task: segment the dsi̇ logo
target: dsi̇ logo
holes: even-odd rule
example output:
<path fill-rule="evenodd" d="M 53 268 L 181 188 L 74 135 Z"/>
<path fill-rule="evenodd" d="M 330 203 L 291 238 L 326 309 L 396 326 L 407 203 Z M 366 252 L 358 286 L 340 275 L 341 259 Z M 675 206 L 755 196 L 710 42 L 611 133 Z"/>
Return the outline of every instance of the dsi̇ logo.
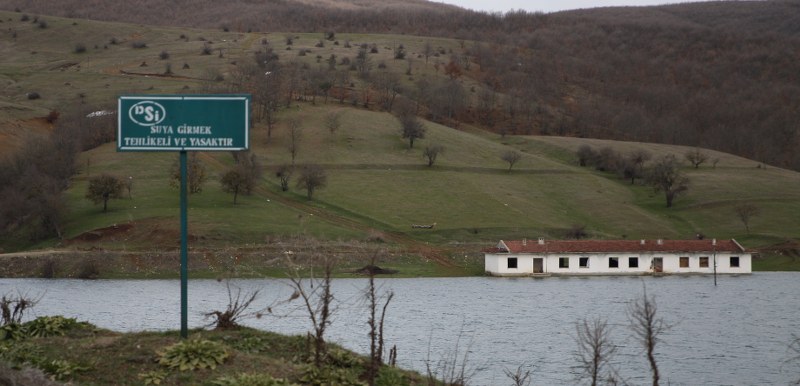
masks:
<path fill-rule="evenodd" d="M 166 116 L 166 109 L 160 104 L 153 101 L 144 101 L 134 104 L 129 110 L 129 116 L 132 121 L 142 126 L 150 126 L 155 125 L 163 121 Z"/>

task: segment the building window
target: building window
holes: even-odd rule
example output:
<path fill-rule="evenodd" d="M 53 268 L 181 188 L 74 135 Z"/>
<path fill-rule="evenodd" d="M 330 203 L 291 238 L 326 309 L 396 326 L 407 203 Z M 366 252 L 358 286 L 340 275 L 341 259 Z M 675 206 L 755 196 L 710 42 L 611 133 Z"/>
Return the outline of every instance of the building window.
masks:
<path fill-rule="evenodd" d="M 507 268 L 511 269 L 515 269 L 518 268 L 518 258 L 514 257 L 511 257 L 507 259 Z"/>
<path fill-rule="evenodd" d="M 616 257 L 609 257 L 609 268 L 619 268 L 619 259 Z"/>
<path fill-rule="evenodd" d="M 559 268 L 569 268 L 569 258 L 567 257 L 563 257 L 559 258 Z"/>
<path fill-rule="evenodd" d="M 628 262 L 629 269 L 630 268 L 638 268 L 639 266 L 639 261 L 638 257 L 629 257 Z"/>
<path fill-rule="evenodd" d="M 709 258 L 707 257 L 700 257 L 699 260 L 699 267 L 702 268 L 708 268 L 709 266 Z"/>
<path fill-rule="evenodd" d="M 738 268 L 740 265 L 739 257 L 733 256 L 731 257 L 730 258 L 730 267 L 734 268 Z"/>
<path fill-rule="evenodd" d="M 688 268 L 689 266 L 689 257 L 680 257 L 679 260 L 679 267 L 682 268 Z"/>
<path fill-rule="evenodd" d="M 588 268 L 589 266 L 589 258 L 587 257 L 580 257 L 579 260 L 579 267 L 582 268 Z"/>

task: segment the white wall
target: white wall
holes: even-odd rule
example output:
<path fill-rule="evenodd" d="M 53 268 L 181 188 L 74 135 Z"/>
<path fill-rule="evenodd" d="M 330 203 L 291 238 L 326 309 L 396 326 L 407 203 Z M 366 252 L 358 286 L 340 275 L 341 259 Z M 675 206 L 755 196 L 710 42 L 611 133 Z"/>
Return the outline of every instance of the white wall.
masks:
<path fill-rule="evenodd" d="M 631 275 L 652 273 L 651 264 L 654 257 L 661 257 L 663 262 L 662 273 L 673 274 L 714 274 L 714 254 L 705 253 L 685 254 L 642 254 L 638 255 L 630 253 L 602 253 L 600 254 L 554 254 L 542 255 L 520 254 L 485 254 L 485 271 L 491 274 L 502 276 L 529 275 L 533 274 L 533 257 L 544 258 L 544 273 L 555 275 L 607 275 L 624 274 Z M 734 254 L 726 253 L 716 253 L 717 274 L 735 274 L 752 272 L 752 261 L 750 253 Z M 516 257 L 518 261 L 518 269 L 507 269 L 507 261 L 508 257 Z M 562 256 L 569 258 L 569 268 L 559 268 L 559 260 Z M 619 268 L 609 268 L 609 257 L 618 257 Z M 730 267 L 730 259 L 733 255 L 739 257 L 739 267 Z M 680 267 L 680 256 L 689 257 L 689 267 Z M 579 261 L 581 257 L 589 257 L 588 267 L 584 268 L 580 267 Z M 638 257 L 638 267 L 629 267 L 629 257 Z M 708 267 L 700 267 L 700 257 L 708 257 Z"/>

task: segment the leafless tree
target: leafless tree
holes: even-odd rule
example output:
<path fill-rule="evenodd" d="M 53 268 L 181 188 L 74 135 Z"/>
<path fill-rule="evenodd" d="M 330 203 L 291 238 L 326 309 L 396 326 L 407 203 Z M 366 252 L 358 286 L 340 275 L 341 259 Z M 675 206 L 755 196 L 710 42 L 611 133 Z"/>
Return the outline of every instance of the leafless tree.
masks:
<path fill-rule="evenodd" d="M 384 324 L 387 310 L 390 303 L 394 296 L 392 291 L 380 293 L 380 288 L 376 287 L 375 280 L 376 271 L 372 269 L 367 270 L 369 280 L 365 295 L 369 312 L 368 324 L 370 329 L 369 335 L 370 339 L 370 365 L 368 369 L 368 380 L 370 385 L 374 385 L 376 377 L 380 368 L 383 363 L 384 341 Z M 371 267 L 376 267 L 377 257 L 377 252 L 371 256 L 370 263 Z"/>
<path fill-rule="evenodd" d="M 576 153 L 578 160 L 579 166 L 588 166 L 593 164 L 597 156 L 596 152 L 592 148 L 591 146 L 587 145 L 581 145 L 578 149 Z"/>
<path fill-rule="evenodd" d="M 234 197 L 233 201 L 235 206 L 239 194 L 250 195 L 261 177 L 263 172 L 261 164 L 256 155 L 248 152 L 242 152 L 243 156 L 238 157 L 239 162 L 225 172 L 220 179 L 220 182 L 224 191 L 229 193 L 233 193 Z"/>
<path fill-rule="evenodd" d="M 122 197 L 123 185 L 119 178 L 108 174 L 101 174 L 90 179 L 87 191 L 85 197 L 89 200 L 96 204 L 103 202 L 103 212 L 107 212 L 107 204 L 109 200 L 113 198 L 116 199 Z"/>
<path fill-rule="evenodd" d="M 760 208 L 756 205 L 752 203 L 742 203 L 734 206 L 734 211 L 744 225 L 748 234 L 750 232 L 749 227 L 750 220 L 760 214 Z"/>
<path fill-rule="evenodd" d="M 789 363 L 793 362 L 800 363 L 800 336 L 793 334 L 791 343 L 789 345 L 788 349 L 792 356 L 784 362 Z M 800 385 L 800 379 L 798 379 L 792 384 Z"/>
<path fill-rule="evenodd" d="M 198 157 L 196 152 L 190 152 L 187 162 L 188 193 L 192 194 L 201 192 L 203 185 L 206 180 L 206 171 L 205 167 Z M 180 185 L 181 176 L 179 162 L 176 160 L 173 164 L 170 173 L 170 185 L 174 187 L 179 187 Z"/>
<path fill-rule="evenodd" d="M 647 182 L 658 192 L 663 192 L 665 195 L 667 208 L 672 207 L 674 199 L 682 193 L 688 190 L 689 184 L 689 179 L 682 174 L 679 168 L 679 165 L 674 155 L 670 154 L 658 160 L 652 167 L 647 177 Z"/>
<path fill-rule="evenodd" d="M 506 368 L 503 369 L 504 373 L 508 378 L 512 380 L 514 386 L 527 386 L 531 384 L 531 371 L 525 369 L 525 364 L 518 366 L 516 370 L 512 371 Z"/>
<path fill-rule="evenodd" d="M 291 155 L 291 162 L 292 166 L 294 166 L 297 154 L 299 153 L 300 144 L 302 137 L 302 131 L 301 122 L 297 119 L 290 119 L 288 123 L 288 137 L 287 148 Z"/>
<path fill-rule="evenodd" d="M 398 110 L 397 117 L 401 125 L 401 137 L 409 140 L 409 148 L 413 148 L 414 142 L 415 140 L 424 138 L 426 131 L 426 127 L 418 118 L 410 107 L 409 105 L 404 105 Z"/>
<path fill-rule="evenodd" d="M 635 150 L 628 154 L 628 156 L 623 160 L 622 173 L 624 178 L 630 179 L 632 185 L 634 184 L 636 179 L 644 177 L 644 164 L 651 158 L 651 154 L 645 150 Z"/>
<path fill-rule="evenodd" d="M 303 306 L 312 325 L 314 346 L 314 363 L 316 367 L 321 367 L 327 355 L 327 347 L 325 339 L 325 333 L 332 322 L 331 318 L 335 311 L 334 296 L 331 290 L 333 270 L 335 266 L 335 259 L 328 256 L 318 256 L 322 265 L 323 277 L 318 279 L 306 279 L 301 276 L 297 269 L 289 275 L 289 279 L 295 292 L 291 298 L 301 298 Z"/>
<path fill-rule="evenodd" d="M 431 57 L 434 53 L 434 49 L 430 42 L 426 41 L 423 48 L 423 52 L 422 53 L 425 58 L 425 62 L 427 66 L 429 59 L 430 55 Z"/>
<path fill-rule="evenodd" d="M 475 371 L 469 368 L 469 347 L 465 349 L 462 356 L 461 341 L 463 337 L 463 325 L 462 330 L 455 341 L 453 350 L 442 357 L 435 363 L 430 359 L 430 348 L 425 362 L 428 385 L 431 386 L 437 385 L 452 386 L 466 386 Z"/>
<path fill-rule="evenodd" d="M 656 345 L 660 340 L 660 336 L 668 327 L 661 318 L 657 316 L 657 308 L 654 297 L 648 297 L 645 287 L 642 296 L 629 303 L 627 311 L 630 325 L 636 339 L 643 345 L 646 352 L 648 362 L 651 370 L 653 386 L 659 386 L 660 375 L 655 356 Z"/>
<path fill-rule="evenodd" d="M 276 170 L 276 177 L 279 178 L 280 186 L 282 191 L 288 191 L 289 187 L 290 179 L 292 175 L 293 171 L 293 167 L 287 164 L 283 164 L 278 166 Z"/>
<path fill-rule="evenodd" d="M 511 171 L 511 170 L 516 163 L 521 159 L 522 155 L 517 151 L 512 150 L 508 150 L 504 152 L 503 152 L 500 157 L 501 159 L 509 164 L 509 166 L 508 170 Z"/>
<path fill-rule="evenodd" d="M 9 295 L 7 294 L 0 297 L 0 326 L 4 326 L 12 324 L 17 324 L 21 323 L 24 313 L 34 307 L 40 301 L 43 296 L 43 294 L 36 297 L 31 297 L 26 294 L 19 293 L 15 296 Z"/>
<path fill-rule="evenodd" d="M 338 131 L 341 126 L 341 117 L 343 113 L 340 111 L 334 111 L 328 112 L 325 116 L 325 125 L 329 132 L 333 135 Z"/>
<path fill-rule="evenodd" d="M 231 329 L 240 327 L 240 322 L 245 319 L 260 318 L 266 313 L 271 313 L 273 307 L 282 302 L 274 302 L 258 309 L 250 309 L 253 304 L 258 298 L 260 294 L 260 289 L 243 293 L 240 287 L 231 284 L 230 279 L 226 279 L 225 282 L 228 295 L 228 304 L 225 311 L 212 311 L 204 314 L 205 318 L 211 318 L 214 320 L 206 326 L 218 329 Z M 290 299 L 283 302 L 290 301 Z"/>
<path fill-rule="evenodd" d="M 423 155 L 428 161 L 428 167 L 433 166 L 438 156 L 443 153 L 445 149 L 444 146 L 437 144 L 433 144 L 426 147 L 423 151 Z"/>
<path fill-rule="evenodd" d="M 575 356 L 578 361 L 579 365 L 584 371 L 581 375 L 581 379 L 589 379 L 591 386 L 597 386 L 604 376 L 614 378 L 614 371 L 606 369 L 610 366 L 610 361 L 616 351 L 616 347 L 613 343 L 610 336 L 610 329 L 606 321 L 598 318 L 591 321 L 585 319 L 575 325 L 577 334 L 575 339 L 578 346 Z"/>
<path fill-rule="evenodd" d="M 302 170 L 296 184 L 298 188 L 302 188 L 306 190 L 308 199 L 312 200 L 313 194 L 317 189 L 325 187 L 327 183 L 327 176 L 324 169 L 317 165 L 306 165 Z"/>
<path fill-rule="evenodd" d="M 708 155 L 702 152 L 697 148 L 689 151 L 685 154 L 685 158 L 693 165 L 695 169 L 698 169 L 700 165 L 708 160 Z"/>

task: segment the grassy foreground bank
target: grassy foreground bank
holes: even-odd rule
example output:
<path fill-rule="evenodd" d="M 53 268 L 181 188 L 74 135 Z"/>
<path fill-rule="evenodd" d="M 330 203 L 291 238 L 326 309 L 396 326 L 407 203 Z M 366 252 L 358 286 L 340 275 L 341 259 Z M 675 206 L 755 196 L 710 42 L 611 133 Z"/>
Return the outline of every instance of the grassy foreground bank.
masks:
<path fill-rule="evenodd" d="M 178 332 L 153 332 L 119 333 L 98 328 L 90 324 L 57 316 L 40 318 L 24 324 L 0 327 L 0 384 L 29 385 L 46 385 L 49 379 L 74 385 L 214 385 L 218 386 L 255 385 L 321 385 L 325 384 L 348 385 L 366 385 L 365 376 L 369 359 L 330 344 L 325 364 L 319 367 L 312 365 L 311 344 L 304 336 L 287 336 L 245 328 L 229 330 L 192 330 L 188 339 L 181 342 Z M 427 379 L 416 373 L 385 365 L 378 372 L 376 385 L 410 385 L 427 384 Z"/>

